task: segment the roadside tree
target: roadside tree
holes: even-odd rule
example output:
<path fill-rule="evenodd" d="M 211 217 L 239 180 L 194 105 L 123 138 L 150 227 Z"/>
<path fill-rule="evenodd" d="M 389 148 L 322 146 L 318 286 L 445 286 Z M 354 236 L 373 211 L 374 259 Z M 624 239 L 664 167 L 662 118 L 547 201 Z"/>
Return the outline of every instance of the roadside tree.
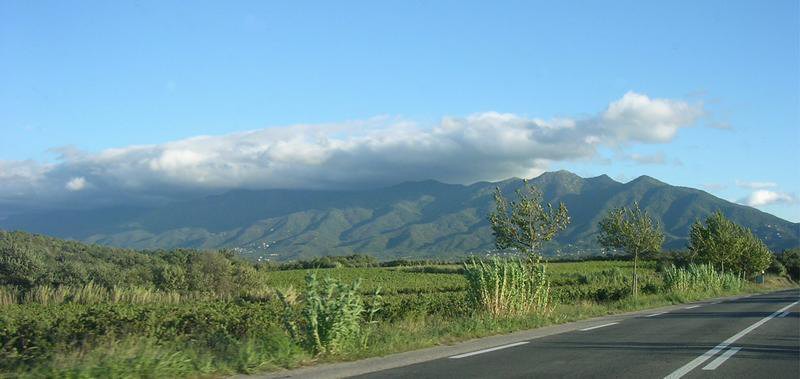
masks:
<path fill-rule="evenodd" d="M 517 201 L 509 201 L 503 195 L 499 187 L 495 189 L 494 197 L 496 209 L 488 217 L 495 239 L 496 246 L 501 249 L 514 248 L 527 253 L 528 257 L 540 256 L 540 250 L 543 243 L 551 240 L 559 232 L 565 229 L 571 221 L 566 207 L 562 202 L 556 209 L 549 203 L 543 204 L 542 192 L 525 180 L 522 188 L 516 190 Z"/>
<path fill-rule="evenodd" d="M 641 256 L 659 252 L 664 241 L 664 235 L 659 224 L 652 219 L 647 212 L 640 209 L 638 202 L 631 208 L 622 207 L 611 210 L 599 223 L 600 233 L 597 241 L 606 248 L 621 249 L 634 260 L 634 265 L 632 291 L 634 296 L 638 296 L 638 261 Z"/>
<path fill-rule="evenodd" d="M 738 225 L 728 219 L 719 211 L 705 219 L 705 225 L 699 221 L 692 224 L 688 249 L 693 252 L 700 262 L 709 263 L 723 272 L 730 271 L 745 277 L 751 277 L 760 273 L 768 268 L 773 259 L 772 254 L 766 245 L 747 228 Z"/>

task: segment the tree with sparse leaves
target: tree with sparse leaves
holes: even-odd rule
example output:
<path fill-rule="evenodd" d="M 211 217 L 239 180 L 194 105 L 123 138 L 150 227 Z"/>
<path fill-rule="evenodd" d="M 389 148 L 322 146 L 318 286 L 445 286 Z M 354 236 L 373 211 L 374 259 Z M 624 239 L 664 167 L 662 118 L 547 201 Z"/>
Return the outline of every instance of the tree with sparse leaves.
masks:
<path fill-rule="evenodd" d="M 559 232 L 565 229 L 571 221 L 566 207 L 562 202 L 556 209 L 550 204 L 543 205 L 542 192 L 525 180 L 522 188 L 516 190 L 517 201 L 509 201 L 503 195 L 499 187 L 495 189 L 494 197 L 496 209 L 488 217 L 495 239 L 496 246 L 501 249 L 515 248 L 532 256 L 538 254 L 542 244 L 550 240 Z"/>
<path fill-rule="evenodd" d="M 611 210 L 599 223 L 600 233 L 598 241 L 601 245 L 607 248 L 620 249 L 633 258 L 634 264 L 632 292 L 634 296 L 638 295 L 638 261 L 640 256 L 659 252 L 664 241 L 664 235 L 659 223 L 653 220 L 646 211 L 641 210 L 637 202 L 630 208 L 622 207 Z"/>

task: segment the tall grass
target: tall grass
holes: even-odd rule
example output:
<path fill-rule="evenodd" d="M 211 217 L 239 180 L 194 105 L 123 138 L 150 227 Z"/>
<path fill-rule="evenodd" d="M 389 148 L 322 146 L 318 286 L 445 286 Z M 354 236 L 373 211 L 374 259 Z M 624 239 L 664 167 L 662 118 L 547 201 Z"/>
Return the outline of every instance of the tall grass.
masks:
<path fill-rule="evenodd" d="M 744 282 L 742 278 L 731 273 L 721 273 L 715 270 L 711 265 L 699 264 L 691 264 L 685 268 L 678 268 L 673 265 L 666 268 L 662 273 L 665 289 L 672 292 L 682 293 L 697 292 L 708 292 L 739 291 L 743 286 Z"/>
<path fill-rule="evenodd" d="M 141 286 L 121 287 L 117 286 L 108 288 L 90 282 L 82 286 L 59 286 L 41 285 L 28 288 L 21 288 L 13 286 L 0 286 L 0 305 L 23 304 L 33 304 L 52 305 L 72 303 L 81 304 L 119 303 L 144 304 L 151 303 L 174 304 L 191 301 L 226 300 L 240 298 L 252 301 L 264 301 L 275 298 L 275 290 L 265 286 L 259 286 L 247 289 L 234 294 L 230 293 L 220 294 L 211 292 L 195 291 L 165 291 Z"/>
<path fill-rule="evenodd" d="M 537 258 L 530 258 L 526 259 L 512 258 L 506 259 L 495 257 L 489 260 L 472 260 L 464 263 L 464 274 L 468 282 L 468 297 L 476 309 L 484 311 L 493 317 L 500 317 L 515 316 L 532 313 L 546 313 L 550 302 L 550 285 L 547 278 L 546 265 Z"/>
<path fill-rule="evenodd" d="M 18 291 L 16 287 L 8 286 L 0 286 L 0 306 L 10 305 L 18 303 L 17 293 Z"/>

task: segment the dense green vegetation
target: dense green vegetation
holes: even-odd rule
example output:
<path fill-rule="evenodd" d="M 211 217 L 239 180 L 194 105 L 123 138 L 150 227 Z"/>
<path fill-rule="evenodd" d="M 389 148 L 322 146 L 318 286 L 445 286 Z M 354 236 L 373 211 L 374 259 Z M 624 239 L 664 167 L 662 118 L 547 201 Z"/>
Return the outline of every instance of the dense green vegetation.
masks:
<path fill-rule="evenodd" d="M 496 258 L 459 262 L 406 261 L 382 262 L 363 256 L 334 257 L 286 264 L 256 264 L 241 260 L 229 252 L 169 251 L 137 251 L 84 244 L 23 233 L 0 232 L 0 350 L 0 373 L 5 376 L 45 377 L 174 377 L 258 371 L 299 365 L 321 360 L 349 359 L 428 346 L 434 344 L 650 306 L 789 284 L 774 278 L 761 288 L 730 273 L 721 278 L 707 266 L 683 266 L 692 256 L 663 255 L 661 261 L 645 260 L 639 266 L 638 298 L 631 297 L 633 261 L 600 261 L 535 263 Z M 501 294 L 482 294 L 478 291 L 504 282 L 518 285 Z M 781 256 L 786 272 L 796 269 L 797 251 L 788 251 Z"/>
<path fill-rule="evenodd" d="M 748 229 L 729 221 L 722 213 L 718 212 L 705 220 L 705 225 L 699 221 L 693 224 L 690 234 L 689 250 L 699 261 L 707 263 L 716 267 L 723 272 L 729 270 L 746 277 L 751 277 L 761 273 L 769 267 L 773 259 L 772 254 L 765 244 Z"/>
<path fill-rule="evenodd" d="M 0 221 L 0 229 L 29 231 L 87 242 L 141 249 L 167 248 L 240 249 L 251 257 L 282 261 L 305 259 L 326 255 L 368 254 L 383 260 L 403 258 L 456 259 L 493 249 L 495 240 L 486 217 L 493 209 L 494 188 L 499 186 L 504 196 L 511 196 L 524 185 L 521 179 L 510 179 L 495 183 L 482 182 L 467 186 L 446 184 L 433 181 L 406 183 L 387 188 L 358 191 L 323 191 L 295 190 L 233 191 L 219 195 L 173 203 L 151 209 L 103 209 L 81 212 L 75 211 L 13 216 Z M 694 221 L 711 215 L 718 210 L 731 220 L 750 229 L 775 252 L 799 246 L 798 225 L 752 208 L 728 202 L 696 189 L 672 186 L 646 176 L 621 184 L 604 175 L 593 178 L 581 178 L 567 171 L 546 173 L 529 181 L 542 191 L 543 200 L 556 205 L 563 202 L 570 211 L 571 223 L 551 242 L 541 246 L 546 255 L 592 255 L 601 252 L 595 237 L 598 230 L 598 222 L 609 210 L 636 202 L 664 227 L 666 249 L 683 249 L 688 242 L 689 231 Z"/>

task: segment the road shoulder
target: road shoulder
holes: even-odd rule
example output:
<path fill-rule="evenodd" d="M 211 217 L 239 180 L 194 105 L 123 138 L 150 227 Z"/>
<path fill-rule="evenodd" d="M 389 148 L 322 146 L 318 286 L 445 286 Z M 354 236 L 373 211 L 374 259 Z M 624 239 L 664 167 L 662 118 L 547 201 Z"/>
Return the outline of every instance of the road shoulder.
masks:
<path fill-rule="evenodd" d="M 233 378 L 242 379 L 261 378 L 265 379 L 278 378 L 339 378 L 360 375 L 429 361 L 512 344 L 597 326 L 621 321 L 627 319 L 646 316 L 683 309 L 692 304 L 706 304 L 721 301 L 734 300 L 747 297 L 752 295 L 738 295 L 733 296 L 709 299 L 696 302 L 641 310 L 599 317 L 505 334 L 469 340 L 446 346 L 438 346 L 349 362 L 324 363 L 291 370 L 285 370 L 252 375 L 238 375 Z"/>

